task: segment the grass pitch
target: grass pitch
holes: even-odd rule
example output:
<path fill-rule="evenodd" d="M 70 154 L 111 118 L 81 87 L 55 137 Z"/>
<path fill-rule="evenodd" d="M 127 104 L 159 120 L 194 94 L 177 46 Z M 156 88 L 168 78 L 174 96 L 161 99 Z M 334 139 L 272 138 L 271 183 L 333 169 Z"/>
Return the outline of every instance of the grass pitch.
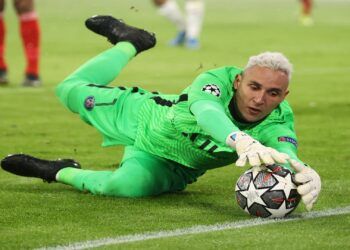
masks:
<path fill-rule="evenodd" d="M 101 139 L 98 133 L 62 107 L 54 95 L 54 86 L 86 60 L 109 47 L 107 42 L 84 28 L 83 23 L 86 18 L 94 14 L 111 14 L 130 23 L 156 32 L 158 40 L 156 48 L 137 56 L 114 82 L 119 85 L 137 86 L 166 93 L 178 93 L 191 82 L 196 75 L 211 68 L 226 65 L 244 66 L 249 56 L 267 50 L 284 52 L 294 64 L 295 70 L 288 99 L 294 109 L 299 140 L 299 156 L 319 172 L 323 181 L 322 192 L 315 210 L 350 206 L 350 173 L 349 169 L 350 151 L 350 84 L 350 16 L 350 2 L 345 0 L 316 0 L 314 12 L 315 27 L 301 27 L 298 22 L 298 2 L 293 0 L 207 1 L 207 9 L 202 37 L 202 48 L 198 51 L 189 51 L 183 48 L 169 48 L 166 43 L 175 33 L 174 27 L 157 14 L 150 1 L 134 0 L 119 1 L 105 0 L 94 1 L 82 0 L 64 0 L 54 1 L 36 0 L 37 8 L 41 20 L 42 38 L 42 59 L 41 63 L 43 87 L 38 89 L 23 89 L 19 84 L 23 77 L 24 59 L 18 32 L 18 24 L 13 10 L 8 3 L 5 18 L 7 22 L 7 55 L 11 84 L 5 88 L 0 88 L 0 158 L 10 153 L 23 152 L 49 159 L 68 157 L 78 160 L 85 169 L 113 169 L 117 166 L 123 151 L 121 147 L 100 148 Z M 210 171 L 183 192 L 144 199 L 126 199 L 95 196 L 81 193 L 70 187 L 59 184 L 44 184 L 40 180 L 17 177 L 0 170 L 0 249 L 23 249 L 63 245 L 76 242 L 154 231 L 172 230 L 199 225 L 206 225 L 250 219 L 236 204 L 234 198 L 234 183 L 243 170 L 231 166 Z M 104 249 L 119 248 L 142 249 L 188 248 L 199 249 L 266 248 L 307 249 L 350 248 L 350 214 L 325 218 L 268 225 L 257 227 L 159 239 L 100 247 Z M 295 214 L 305 212 L 304 206 L 300 205 Z"/>

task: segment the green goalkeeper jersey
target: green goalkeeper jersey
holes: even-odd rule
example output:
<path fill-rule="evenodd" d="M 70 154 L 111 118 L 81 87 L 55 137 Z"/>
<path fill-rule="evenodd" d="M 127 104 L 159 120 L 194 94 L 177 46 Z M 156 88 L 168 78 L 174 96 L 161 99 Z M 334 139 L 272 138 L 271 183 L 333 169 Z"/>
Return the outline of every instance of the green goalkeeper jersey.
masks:
<path fill-rule="evenodd" d="M 242 73 L 241 69 L 233 67 L 224 67 L 205 72 L 198 76 L 191 85 L 184 90 L 180 95 L 154 95 L 146 99 L 141 106 L 138 116 L 138 127 L 134 145 L 140 149 L 153 154 L 179 163 L 192 168 L 199 169 L 209 169 L 224 166 L 232 163 L 237 160 L 237 155 L 234 149 L 226 145 L 224 141 L 215 140 L 212 136 L 208 134 L 198 125 L 195 117 L 190 110 L 192 104 L 197 101 L 206 100 L 214 101 L 221 105 L 224 109 L 226 114 L 232 122 L 235 128 L 245 132 L 265 145 L 272 147 L 282 152 L 288 153 L 292 158 L 296 158 L 296 150 L 297 144 L 294 129 L 293 113 L 287 101 L 283 101 L 271 114 L 261 121 L 254 123 L 243 123 L 236 120 L 234 113 L 234 103 L 233 98 L 235 91 L 233 87 L 233 83 L 237 75 Z M 217 130 L 220 131 L 220 124 L 217 124 Z"/>

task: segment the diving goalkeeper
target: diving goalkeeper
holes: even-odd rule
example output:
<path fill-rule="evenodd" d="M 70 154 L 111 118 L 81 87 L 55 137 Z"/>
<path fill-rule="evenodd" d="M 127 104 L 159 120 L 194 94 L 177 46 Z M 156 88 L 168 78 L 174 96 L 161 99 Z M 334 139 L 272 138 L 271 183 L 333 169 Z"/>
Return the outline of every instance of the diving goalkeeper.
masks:
<path fill-rule="evenodd" d="M 249 165 L 255 167 L 279 163 L 296 171 L 296 181 L 300 183 L 298 190 L 309 211 L 317 198 L 321 188 L 321 182 L 318 174 L 311 168 L 305 165 L 297 158 L 297 141 L 294 129 L 293 113 L 288 103 L 284 100 L 288 93 L 288 86 L 291 76 L 292 66 L 283 54 L 275 52 L 266 52 L 250 58 L 244 70 L 234 67 L 224 67 L 211 70 L 201 74 L 179 95 L 167 95 L 149 91 L 136 87 L 112 87 L 108 86 L 132 58 L 143 51 L 154 47 L 156 43 L 155 35 L 144 30 L 132 27 L 110 16 L 95 16 L 86 20 L 86 26 L 91 30 L 107 38 L 114 46 L 84 64 L 57 86 L 57 95 L 62 103 L 71 111 L 80 115 L 81 119 L 97 129 L 103 135 L 103 146 L 125 145 L 125 152 L 119 168 L 114 171 L 102 171 L 82 170 L 77 162 L 69 159 L 49 161 L 22 154 L 9 155 L 1 161 L 1 166 L 4 170 L 22 176 L 37 177 L 49 182 L 55 181 L 70 185 L 82 191 L 86 190 L 94 194 L 121 197 L 142 197 L 183 190 L 189 184 L 194 182 L 209 169 L 225 166 L 234 162 L 239 166 Z"/>

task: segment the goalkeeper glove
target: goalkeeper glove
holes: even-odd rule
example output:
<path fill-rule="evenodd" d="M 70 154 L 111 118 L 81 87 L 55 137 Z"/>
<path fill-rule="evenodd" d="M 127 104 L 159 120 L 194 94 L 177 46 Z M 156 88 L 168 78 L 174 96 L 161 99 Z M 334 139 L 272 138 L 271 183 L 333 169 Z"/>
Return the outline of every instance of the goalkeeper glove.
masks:
<path fill-rule="evenodd" d="M 291 165 L 296 171 L 295 178 L 296 182 L 301 183 L 298 186 L 297 190 L 300 195 L 301 195 L 303 202 L 305 205 L 307 210 L 309 211 L 312 209 L 313 205 L 316 201 L 321 190 L 321 181 L 320 177 L 315 170 L 295 160 L 291 159 L 290 161 Z"/>
<path fill-rule="evenodd" d="M 244 132 L 238 131 L 239 132 L 234 132 L 229 135 L 226 140 L 226 144 L 233 148 L 235 148 L 237 153 L 239 157 L 235 164 L 240 167 L 245 166 L 247 162 L 254 167 L 260 166 L 262 164 L 271 165 L 275 163 L 287 163 L 287 159 L 289 159 L 288 155 L 284 153 L 281 153 L 274 149 L 263 145 L 259 142 Z"/>

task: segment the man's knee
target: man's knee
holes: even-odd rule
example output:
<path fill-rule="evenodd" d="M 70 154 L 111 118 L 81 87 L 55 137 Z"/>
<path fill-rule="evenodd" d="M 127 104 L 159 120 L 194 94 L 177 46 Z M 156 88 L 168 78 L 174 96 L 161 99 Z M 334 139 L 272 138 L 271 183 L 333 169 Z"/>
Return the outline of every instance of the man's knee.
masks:
<path fill-rule="evenodd" d="M 62 82 L 56 86 L 56 95 L 61 101 L 66 100 L 69 92 L 68 87 L 66 81 L 64 81 Z"/>
<path fill-rule="evenodd" d="M 76 80 L 72 78 L 67 78 L 58 85 L 57 84 L 56 91 L 56 95 L 59 99 L 63 105 L 73 112 L 76 113 L 78 113 L 78 108 L 76 107 L 72 107 L 74 106 L 73 103 L 75 103 L 74 99 L 76 98 L 76 94 L 74 94 L 74 89 L 79 86 L 79 84 L 75 84 Z"/>
<path fill-rule="evenodd" d="M 68 106 L 68 98 L 70 90 L 70 89 L 65 82 L 66 81 L 62 81 L 56 88 L 56 95 L 62 103 L 66 106 Z"/>

